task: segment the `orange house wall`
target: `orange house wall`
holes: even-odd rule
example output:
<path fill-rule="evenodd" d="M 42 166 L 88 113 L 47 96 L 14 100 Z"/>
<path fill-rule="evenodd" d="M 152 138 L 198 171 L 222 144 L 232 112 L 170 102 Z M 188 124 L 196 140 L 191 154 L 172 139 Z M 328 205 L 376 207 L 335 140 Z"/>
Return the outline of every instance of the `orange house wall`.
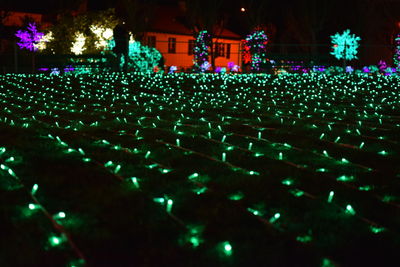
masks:
<path fill-rule="evenodd" d="M 147 32 L 145 36 L 144 43 L 146 43 L 148 36 L 156 36 L 156 47 L 162 54 L 164 58 L 166 66 L 171 66 L 173 65 L 186 68 L 189 68 L 193 66 L 194 55 L 188 55 L 188 46 L 189 40 L 196 40 L 191 36 L 187 35 L 171 34 L 167 33 Z M 227 43 L 231 43 L 231 49 L 230 58 L 228 59 L 225 57 L 216 57 L 215 63 L 217 67 L 227 67 L 228 62 L 233 62 L 237 65 L 241 66 L 241 52 L 240 54 L 241 46 L 241 42 L 237 40 L 224 39 L 218 38 L 214 38 L 212 42 Z M 168 53 L 168 38 L 176 38 L 176 53 Z M 226 45 L 225 47 L 225 54 L 226 52 Z"/>

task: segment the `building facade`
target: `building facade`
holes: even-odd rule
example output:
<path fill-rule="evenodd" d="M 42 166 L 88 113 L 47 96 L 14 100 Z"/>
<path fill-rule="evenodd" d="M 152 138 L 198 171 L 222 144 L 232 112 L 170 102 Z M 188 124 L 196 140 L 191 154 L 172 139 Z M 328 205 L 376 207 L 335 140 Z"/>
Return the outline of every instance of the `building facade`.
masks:
<path fill-rule="evenodd" d="M 155 13 L 155 17 L 149 27 L 149 30 L 144 34 L 143 39 L 144 44 L 155 48 L 160 51 L 164 58 L 164 62 L 166 66 L 176 66 L 185 69 L 191 68 L 194 64 L 194 59 L 193 50 L 195 42 L 194 32 L 185 23 L 184 15 L 179 8 L 169 7 L 158 7 Z M 242 53 L 241 55 L 242 45 L 241 36 L 227 29 L 216 29 L 212 40 L 213 50 L 216 67 L 226 67 L 231 62 L 236 65 L 241 66 L 242 60 Z"/>

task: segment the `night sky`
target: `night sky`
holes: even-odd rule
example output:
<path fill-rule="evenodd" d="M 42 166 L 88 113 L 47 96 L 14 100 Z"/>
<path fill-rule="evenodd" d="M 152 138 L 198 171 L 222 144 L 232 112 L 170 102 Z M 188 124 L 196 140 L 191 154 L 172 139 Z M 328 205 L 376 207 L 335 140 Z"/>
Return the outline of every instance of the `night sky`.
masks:
<path fill-rule="evenodd" d="M 375 24 L 381 24 L 384 22 L 389 22 L 400 21 L 400 16 L 397 11 L 400 9 L 400 0 L 358 0 L 350 1 L 342 0 L 330 1 L 308 0 L 288 0 L 284 1 L 266 1 L 267 5 L 265 22 L 274 24 L 281 28 L 294 17 L 300 23 L 296 23 L 300 28 L 304 25 L 303 21 L 312 16 L 309 11 L 314 9 L 318 11 L 317 20 L 321 15 L 326 21 L 323 26 L 324 29 L 330 29 L 347 27 L 355 30 L 353 31 L 360 31 L 366 28 L 371 28 Z M 2 0 L 0 6 L 16 10 L 46 13 L 50 13 L 70 7 L 76 6 L 81 0 L 52 0 L 30 1 L 25 0 L 21 1 Z M 248 7 L 251 1 L 247 0 L 227 0 L 223 7 L 222 12 L 228 14 L 229 20 L 231 25 L 236 25 L 239 31 L 244 31 L 248 24 L 242 18 L 249 14 L 240 12 L 240 7 Z M 91 10 L 105 9 L 113 6 L 116 1 L 102 0 L 89 0 L 88 5 Z M 151 2 L 155 2 L 172 5 L 176 4 L 179 0 L 154 0 Z M 326 14 L 322 11 L 329 5 Z M 143 0 L 143 2 L 149 2 L 149 0 Z"/>

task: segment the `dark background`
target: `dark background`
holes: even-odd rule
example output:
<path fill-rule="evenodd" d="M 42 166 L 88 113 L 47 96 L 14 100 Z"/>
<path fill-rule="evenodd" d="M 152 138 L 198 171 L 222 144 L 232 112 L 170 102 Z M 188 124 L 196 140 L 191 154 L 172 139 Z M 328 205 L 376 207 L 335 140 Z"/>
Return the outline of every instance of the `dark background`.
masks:
<path fill-rule="evenodd" d="M 377 64 L 382 58 L 392 65 L 392 57 L 394 46 L 394 36 L 400 32 L 400 0 L 337 0 L 333 1 L 323 0 L 294 0 L 276 1 L 268 0 L 264 1 L 250 0 L 225 0 L 220 10 L 221 16 L 225 17 L 225 26 L 244 37 L 250 32 L 255 22 L 265 24 L 269 40 L 270 48 L 274 53 L 289 54 L 298 53 L 325 54 L 330 52 L 330 36 L 334 33 L 349 29 L 361 38 L 361 47 L 359 52 L 360 64 Z M 64 12 L 68 9 L 72 9 L 78 7 L 82 0 L 65 0 L 19 1 L 1 0 L 0 9 L 36 12 L 52 15 Z M 103 0 L 88 0 L 87 6 L 89 10 L 100 10 L 116 6 L 117 1 Z M 170 5 L 177 5 L 178 0 L 135 0 L 144 3 L 154 3 Z M 247 12 L 241 12 L 240 7 L 245 7 Z M 262 9 L 258 8 L 260 3 L 265 4 Z"/>

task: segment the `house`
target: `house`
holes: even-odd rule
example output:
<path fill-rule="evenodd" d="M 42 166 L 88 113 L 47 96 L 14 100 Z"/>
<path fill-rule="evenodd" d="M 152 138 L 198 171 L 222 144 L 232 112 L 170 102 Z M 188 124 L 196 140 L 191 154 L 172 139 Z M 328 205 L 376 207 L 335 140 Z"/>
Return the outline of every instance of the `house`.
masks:
<path fill-rule="evenodd" d="M 157 48 L 163 56 L 165 67 L 176 66 L 182 69 L 191 69 L 194 64 L 193 62 L 194 58 L 193 51 L 195 42 L 195 38 L 192 29 L 186 25 L 181 9 L 177 6 L 158 6 L 154 11 L 154 16 L 148 19 L 151 21 L 147 31 L 142 34 L 142 44 Z M 215 67 L 227 67 L 229 63 L 241 66 L 242 60 L 241 50 L 242 46 L 241 36 L 227 29 L 223 28 L 216 31 L 213 40 L 213 49 L 215 57 Z M 4 20 L 4 25 L 8 27 L 11 33 L 7 36 L 10 41 L 14 36 L 16 29 L 22 26 L 24 21 L 27 17 L 46 28 L 57 20 L 57 15 L 53 14 L 53 16 L 36 13 L 18 12 L 13 12 Z M 73 15 L 87 12 L 87 0 L 84 3 Z"/>
<path fill-rule="evenodd" d="M 181 68 L 188 69 L 192 67 L 194 58 L 193 51 L 195 39 L 192 29 L 185 25 L 184 20 L 179 8 L 175 7 L 170 7 L 160 6 L 155 11 L 155 19 L 150 23 L 149 30 L 144 33 L 143 40 L 144 44 L 155 48 L 160 51 L 164 58 L 165 66 L 176 66 Z M 215 63 L 215 67 L 227 67 L 228 63 L 232 62 L 237 65 L 241 66 L 242 58 L 241 53 L 242 47 L 241 36 L 225 28 L 217 31 L 213 40 L 213 49 L 216 56 Z"/>

